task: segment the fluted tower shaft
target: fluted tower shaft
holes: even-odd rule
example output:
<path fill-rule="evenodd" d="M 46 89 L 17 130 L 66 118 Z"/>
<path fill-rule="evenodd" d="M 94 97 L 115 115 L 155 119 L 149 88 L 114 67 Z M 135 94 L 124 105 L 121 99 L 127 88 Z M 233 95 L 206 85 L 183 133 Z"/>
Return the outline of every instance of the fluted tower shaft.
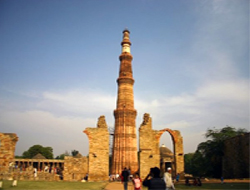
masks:
<path fill-rule="evenodd" d="M 122 48 L 122 52 L 120 56 L 119 55 L 120 63 L 119 78 L 117 79 L 118 89 L 117 105 L 114 111 L 115 122 L 115 126 L 113 146 L 112 163 L 112 174 L 120 174 L 124 167 L 130 168 L 132 174 L 138 170 L 137 144 L 136 131 L 136 125 L 135 123 L 137 112 L 134 108 L 134 99 L 133 86 L 134 82 L 132 70 L 132 61 L 133 57 L 130 53 L 130 49 L 131 43 L 129 37 L 130 32 L 127 30 L 123 30 L 123 40 L 121 43 Z"/>

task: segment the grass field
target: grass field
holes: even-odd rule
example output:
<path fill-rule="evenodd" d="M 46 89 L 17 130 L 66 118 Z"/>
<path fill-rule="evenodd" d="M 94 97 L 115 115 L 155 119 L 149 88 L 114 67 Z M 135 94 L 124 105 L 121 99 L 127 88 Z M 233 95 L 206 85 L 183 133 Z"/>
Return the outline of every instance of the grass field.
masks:
<path fill-rule="evenodd" d="M 34 189 L 43 190 L 47 189 L 60 190 L 72 190 L 76 189 L 89 190 L 100 190 L 104 188 L 107 184 L 107 182 L 89 182 L 85 183 L 79 182 L 69 182 L 61 181 L 57 182 L 41 181 L 18 181 L 18 183 L 16 187 L 12 187 L 12 181 L 4 181 L 3 184 L 3 188 L 0 190 L 15 190 L 13 189 L 19 190 Z"/>
<path fill-rule="evenodd" d="M 89 182 L 85 183 L 79 182 L 68 182 L 62 181 L 58 182 L 38 181 L 18 181 L 18 185 L 15 187 L 11 187 L 12 181 L 4 181 L 3 184 L 3 188 L 0 190 L 24 190 L 28 189 L 47 190 L 53 189 L 54 190 L 72 190 L 76 189 L 89 190 L 102 190 L 109 183 L 107 182 Z M 176 189 L 177 190 L 183 190 L 187 189 L 192 190 L 204 190 L 217 189 L 219 190 L 224 189 L 231 190 L 229 189 L 240 190 L 249 190 L 249 183 L 227 183 L 223 184 L 217 183 L 206 183 L 201 186 L 202 187 L 194 186 L 186 186 L 183 184 L 179 184 L 175 185 Z M 132 189 L 132 185 L 130 185 L 129 189 Z M 143 188 L 143 190 L 147 190 L 147 188 Z"/>

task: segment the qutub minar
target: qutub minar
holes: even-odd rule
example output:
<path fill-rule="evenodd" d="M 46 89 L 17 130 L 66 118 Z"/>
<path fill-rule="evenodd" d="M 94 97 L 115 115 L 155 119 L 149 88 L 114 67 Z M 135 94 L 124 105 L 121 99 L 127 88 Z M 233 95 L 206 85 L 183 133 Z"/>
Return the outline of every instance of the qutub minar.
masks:
<path fill-rule="evenodd" d="M 122 48 L 122 52 L 120 56 L 119 55 L 120 63 L 119 78 L 117 79 L 118 89 L 117 105 L 114 111 L 115 123 L 115 127 L 113 144 L 112 165 L 111 173 L 116 174 L 120 174 L 125 166 L 130 169 L 132 173 L 136 172 L 138 169 L 137 143 L 136 130 L 136 125 L 135 123 L 137 112 L 134 107 L 134 99 L 133 86 L 134 82 L 132 68 L 132 60 L 133 58 L 130 52 L 130 48 L 131 44 L 129 37 L 130 31 L 126 29 L 123 32 L 123 39 L 121 43 Z"/>

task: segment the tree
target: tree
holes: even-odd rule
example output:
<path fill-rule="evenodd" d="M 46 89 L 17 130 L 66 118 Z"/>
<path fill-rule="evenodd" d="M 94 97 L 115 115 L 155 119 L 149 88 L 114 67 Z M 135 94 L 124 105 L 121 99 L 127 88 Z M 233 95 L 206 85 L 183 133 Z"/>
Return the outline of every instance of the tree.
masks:
<path fill-rule="evenodd" d="M 22 158 L 32 158 L 38 154 L 40 153 L 42 155 L 46 158 L 49 159 L 53 159 L 53 149 L 50 147 L 44 147 L 40 145 L 34 145 L 31 147 L 26 151 L 24 151 L 22 156 L 24 157 Z"/>
<path fill-rule="evenodd" d="M 229 138 L 243 134 L 249 132 L 245 129 L 241 129 L 241 128 L 236 130 L 235 128 L 230 126 L 227 126 L 221 129 L 208 129 L 206 133 L 205 134 L 205 138 L 210 139 L 205 142 L 200 143 L 197 148 L 196 152 L 197 156 L 199 154 L 203 157 L 199 159 L 204 165 L 199 169 L 207 176 L 215 177 L 217 178 L 221 177 L 222 171 L 222 159 L 224 154 L 223 149 L 224 151 L 224 141 Z"/>

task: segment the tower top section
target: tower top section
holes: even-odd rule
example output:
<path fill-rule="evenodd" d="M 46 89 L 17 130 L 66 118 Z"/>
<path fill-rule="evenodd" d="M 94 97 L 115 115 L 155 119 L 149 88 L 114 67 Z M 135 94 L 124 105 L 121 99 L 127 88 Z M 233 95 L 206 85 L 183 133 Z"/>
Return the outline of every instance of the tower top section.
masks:
<path fill-rule="evenodd" d="M 130 31 L 127 29 L 126 28 L 123 32 L 123 39 L 121 43 L 122 49 L 122 53 L 130 53 L 130 49 L 131 43 L 129 37 Z"/>

